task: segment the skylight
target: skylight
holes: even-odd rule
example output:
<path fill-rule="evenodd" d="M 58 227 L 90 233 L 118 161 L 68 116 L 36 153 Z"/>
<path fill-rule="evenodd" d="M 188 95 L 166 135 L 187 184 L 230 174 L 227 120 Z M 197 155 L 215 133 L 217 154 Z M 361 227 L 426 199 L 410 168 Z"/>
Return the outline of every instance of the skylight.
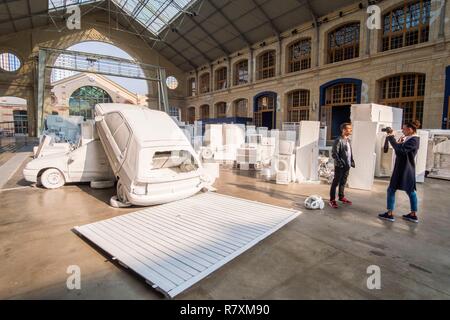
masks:
<path fill-rule="evenodd" d="M 57 10 L 62 9 L 69 6 L 76 5 L 88 4 L 89 3 L 97 2 L 100 0 L 48 0 L 48 7 L 49 11 L 53 11 Z"/>
<path fill-rule="evenodd" d="M 114 2 L 127 13 L 152 33 L 158 35 L 164 28 L 175 20 L 183 11 L 188 9 L 196 0 L 111 0 Z"/>
<path fill-rule="evenodd" d="M 153 34 L 158 35 L 162 30 L 176 19 L 183 11 L 188 9 L 196 0 L 112 0 L 117 6 L 137 21 Z M 54 11 L 62 9 L 69 6 L 86 4 L 91 3 L 98 2 L 101 0 L 48 0 L 49 6 L 49 11 Z"/>

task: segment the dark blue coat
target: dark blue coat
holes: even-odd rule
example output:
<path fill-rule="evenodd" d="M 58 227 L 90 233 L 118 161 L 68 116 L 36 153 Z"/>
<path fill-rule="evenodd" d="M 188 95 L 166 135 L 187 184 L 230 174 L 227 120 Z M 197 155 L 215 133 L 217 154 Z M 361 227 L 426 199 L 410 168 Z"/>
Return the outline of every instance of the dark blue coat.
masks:
<path fill-rule="evenodd" d="M 395 163 L 391 178 L 389 187 L 395 190 L 402 190 L 408 192 L 408 193 L 416 190 L 416 181 L 415 158 L 419 148 L 420 142 L 420 138 L 416 136 L 411 137 L 405 143 L 399 143 L 396 141 L 394 136 L 388 136 L 387 138 L 395 151 L 396 157 Z"/>

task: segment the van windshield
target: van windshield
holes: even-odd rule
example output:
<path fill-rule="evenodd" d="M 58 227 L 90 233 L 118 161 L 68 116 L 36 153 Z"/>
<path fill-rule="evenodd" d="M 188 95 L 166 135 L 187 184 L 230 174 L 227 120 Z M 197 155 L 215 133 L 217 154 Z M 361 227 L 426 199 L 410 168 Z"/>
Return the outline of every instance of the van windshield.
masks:
<path fill-rule="evenodd" d="M 198 169 L 198 165 L 195 159 L 189 151 L 183 150 L 177 150 L 173 151 L 164 151 L 154 152 L 151 163 L 151 170 L 168 170 L 178 172 L 187 172 L 194 171 Z"/>

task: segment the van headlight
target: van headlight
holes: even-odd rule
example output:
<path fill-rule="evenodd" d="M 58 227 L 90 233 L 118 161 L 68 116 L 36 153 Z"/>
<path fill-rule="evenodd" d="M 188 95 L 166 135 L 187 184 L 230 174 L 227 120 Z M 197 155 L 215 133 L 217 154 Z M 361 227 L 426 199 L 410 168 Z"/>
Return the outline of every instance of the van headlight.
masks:
<path fill-rule="evenodd" d="M 135 184 L 133 188 L 133 193 L 137 195 L 146 195 L 147 193 L 147 185 L 145 184 Z"/>

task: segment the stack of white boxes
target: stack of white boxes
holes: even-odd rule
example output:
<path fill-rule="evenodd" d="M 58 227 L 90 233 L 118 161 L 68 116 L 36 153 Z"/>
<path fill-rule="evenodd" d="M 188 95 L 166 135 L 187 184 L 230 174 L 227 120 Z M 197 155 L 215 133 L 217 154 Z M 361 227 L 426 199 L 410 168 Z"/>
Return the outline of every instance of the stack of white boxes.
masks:
<path fill-rule="evenodd" d="M 350 171 L 349 182 L 349 187 L 352 188 L 366 190 L 371 190 L 374 182 L 374 176 L 383 176 L 388 173 L 392 156 L 392 149 L 386 155 L 383 151 L 383 147 L 386 134 L 382 132 L 382 128 L 390 127 L 396 130 L 401 129 L 403 113 L 402 109 L 386 106 L 374 104 L 356 104 L 351 106 L 351 120 L 353 125 L 352 146 L 352 153 L 357 167 Z M 387 165 L 388 168 L 383 168 Z"/>
<path fill-rule="evenodd" d="M 288 184 L 295 181 L 295 157 L 294 153 L 296 141 L 296 132 L 292 131 L 279 131 L 279 152 L 274 158 L 272 162 L 272 170 L 275 174 L 277 184 Z"/>
<path fill-rule="evenodd" d="M 248 170 L 250 169 L 250 165 L 254 165 L 254 166 L 260 163 L 261 161 L 261 149 L 257 146 L 253 145 L 245 144 L 243 146 L 237 149 L 237 156 L 236 161 L 239 165 L 240 170 Z"/>
<path fill-rule="evenodd" d="M 223 124 L 223 133 L 222 131 L 223 137 L 222 139 L 223 143 L 223 149 L 217 151 L 214 156 L 214 159 L 218 161 L 235 162 L 237 155 L 237 150 L 241 145 L 245 143 L 245 128 L 243 125 L 233 124 Z"/>

